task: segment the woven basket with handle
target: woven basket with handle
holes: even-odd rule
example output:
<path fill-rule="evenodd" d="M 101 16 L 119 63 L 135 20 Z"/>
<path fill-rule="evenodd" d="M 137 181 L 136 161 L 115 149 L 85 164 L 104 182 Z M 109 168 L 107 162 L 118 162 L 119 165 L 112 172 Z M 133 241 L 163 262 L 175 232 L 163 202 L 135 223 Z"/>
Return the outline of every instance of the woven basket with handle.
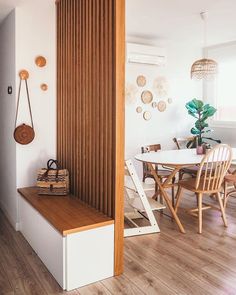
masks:
<path fill-rule="evenodd" d="M 38 194 L 43 195 L 67 195 L 69 192 L 69 173 L 67 169 L 60 169 L 59 165 L 57 160 L 50 159 L 47 163 L 47 168 L 43 168 L 38 171 L 37 180 Z M 51 168 L 54 164 L 55 168 Z"/>

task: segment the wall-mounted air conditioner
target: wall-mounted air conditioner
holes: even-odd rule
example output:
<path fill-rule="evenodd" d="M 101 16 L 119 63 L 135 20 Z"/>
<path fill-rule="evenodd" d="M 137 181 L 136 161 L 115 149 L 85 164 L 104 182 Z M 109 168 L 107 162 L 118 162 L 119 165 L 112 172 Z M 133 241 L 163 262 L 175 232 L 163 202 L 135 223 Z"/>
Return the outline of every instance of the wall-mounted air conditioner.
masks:
<path fill-rule="evenodd" d="M 163 48 L 132 43 L 126 43 L 126 59 L 127 63 L 132 63 L 147 64 L 151 65 L 164 66 L 166 63 L 166 56 L 165 49 Z"/>

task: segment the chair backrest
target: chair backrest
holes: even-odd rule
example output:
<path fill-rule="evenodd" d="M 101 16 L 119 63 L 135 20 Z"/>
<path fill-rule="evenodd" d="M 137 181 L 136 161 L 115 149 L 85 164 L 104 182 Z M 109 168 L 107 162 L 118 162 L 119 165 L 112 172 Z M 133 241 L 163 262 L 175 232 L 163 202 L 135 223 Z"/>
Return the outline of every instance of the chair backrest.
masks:
<path fill-rule="evenodd" d="M 181 150 L 180 149 L 188 148 L 192 148 L 194 144 L 194 141 L 195 137 L 185 137 L 183 138 L 173 138 L 173 140 L 176 145 L 177 149 Z M 192 142 L 191 143 L 188 147 L 187 144 L 188 142 Z"/>
<path fill-rule="evenodd" d="M 220 189 L 224 178 L 230 166 L 232 159 L 232 151 L 231 147 L 225 144 L 219 144 L 212 149 L 206 154 L 202 160 L 197 174 L 195 188 L 200 189 L 204 191 L 216 191 Z"/>
<path fill-rule="evenodd" d="M 152 144 L 154 145 L 149 145 L 141 147 L 141 151 L 142 153 L 151 152 L 156 152 L 160 150 L 161 150 L 161 145 L 159 144 Z"/>
<path fill-rule="evenodd" d="M 149 145 L 141 147 L 141 152 L 143 153 L 152 152 L 156 152 L 160 150 L 161 150 L 161 145 L 159 144 L 152 144 L 154 145 Z M 145 181 L 145 175 L 147 178 L 149 174 L 149 177 L 153 177 L 151 175 L 151 170 L 149 168 L 147 163 L 143 162 L 143 181 Z"/>

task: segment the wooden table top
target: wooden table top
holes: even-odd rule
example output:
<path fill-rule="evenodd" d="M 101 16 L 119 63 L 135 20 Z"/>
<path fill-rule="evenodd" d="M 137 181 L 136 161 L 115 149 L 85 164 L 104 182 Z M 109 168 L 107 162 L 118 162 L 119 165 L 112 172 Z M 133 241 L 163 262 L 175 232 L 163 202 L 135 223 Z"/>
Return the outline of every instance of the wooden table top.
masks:
<path fill-rule="evenodd" d="M 113 224 L 114 220 L 106 216 L 82 202 L 77 199 L 71 195 L 65 196 L 52 196 L 38 195 L 36 187 L 29 187 L 25 188 L 18 189 L 18 191 L 22 197 L 46 219 L 50 224 L 64 236 L 69 234 L 87 230 L 107 225 Z"/>

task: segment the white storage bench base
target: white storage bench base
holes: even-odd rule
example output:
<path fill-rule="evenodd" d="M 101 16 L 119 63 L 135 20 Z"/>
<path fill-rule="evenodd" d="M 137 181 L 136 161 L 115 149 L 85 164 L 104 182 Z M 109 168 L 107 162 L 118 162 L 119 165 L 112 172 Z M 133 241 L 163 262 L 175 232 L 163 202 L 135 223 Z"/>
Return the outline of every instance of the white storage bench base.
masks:
<path fill-rule="evenodd" d="M 62 288 L 68 291 L 110 277 L 114 276 L 114 222 L 97 211 L 78 201 L 69 197 L 56 196 L 38 196 L 36 188 L 26 188 L 18 190 L 21 196 L 19 197 L 20 211 L 20 230 L 26 239 Z"/>
<path fill-rule="evenodd" d="M 78 233 L 67 235 L 65 249 L 66 247 L 66 257 L 65 261 L 66 265 L 66 289 L 69 290 L 73 289 L 113 276 L 114 272 L 114 225 L 108 225 L 110 226 L 101 227 Z"/>

